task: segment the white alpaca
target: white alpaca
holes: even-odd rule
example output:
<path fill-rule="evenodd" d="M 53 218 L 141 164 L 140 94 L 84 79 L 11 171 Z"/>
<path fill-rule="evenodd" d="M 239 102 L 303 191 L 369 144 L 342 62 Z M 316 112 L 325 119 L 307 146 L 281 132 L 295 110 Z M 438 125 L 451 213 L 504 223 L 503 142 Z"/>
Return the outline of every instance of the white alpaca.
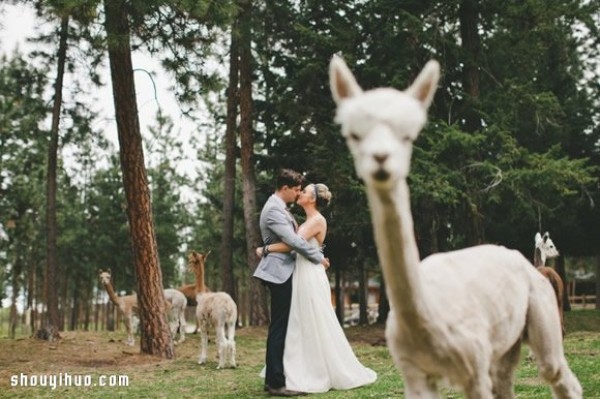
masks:
<path fill-rule="evenodd" d="M 204 282 L 204 269 L 206 256 L 192 250 L 188 258 L 190 267 L 196 276 L 197 307 L 196 312 L 197 321 L 201 335 L 201 348 L 198 363 L 205 364 L 207 357 L 208 336 L 207 332 L 211 325 L 215 328 L 216 342 L 218 350 L 218 368 L 231 367 L 236 368 L 236 355 L 235 332 L 237 317 L 237 307 L 230 295 L 224 292 L 207 292 Z"/>
<path fill-rule="evenodd" d="M 485 245 L 442 254 L 435 254 L 421 261 L 415 240 L 406 179 L 409 172 L 412 145 L 426 121 L 426 111 L 432 100 L 439 77 L 439 64 L 433 60 L 428 63 L 412 85 L 404 92 L 389 88 L 381 88 L 363 92 L 341 57 L 334 57 L 330 65 L 330 80 L 333 97 L 337 104 L 336 118 L 353 156 L 357 173 L 366 186 L 379 256 L 391 309 L 387 322 L 386 335 L 388 346 L 395 363 L 404 375 L 407 398 L 439 398 L 438 383 L 442 378 L 461 388 L 468 399 L 514 398 L 513 375 L 519 360 L 521 341 L 526 340 L 536 355 L 539 373 L 551 385 L 555 398 L 582 398 L 582 388 L 567 364 L 563 351 L 558 313 L 546 305 L 554 299 L 554 294 L 546 279 L 518 252 L 494 245 Z"/>
<path fill-rule="evenodd" d="M 552 240 L 547 231 L 543 236 L 538 232 L 535 236 L 534 261 L 534 265 L 541 274 L 548 279 L 554 291 L 561 322 L 561 331 L 564 337 L 565 332 L 564 323 L 564 312 L 563 305 L 564 289 L 565 289 L 563 280 L 557 272 L 552 268 L 545 265 L 547 259 L 550 259 L 559 256 L 559 252 Z"/>
<path fill-rule="evenodd" d="M 164 290 L 165 299 L 167 302 L 170 308 L 168 313 L 172 336 L 174 340 L 178 329 L 179 331 L 179 340 L 175 342 L 177 344 L 185 341 L 185 330 L 187 324 L 185 318 L 185 311 L 187 304 L 187 299 L 183 293 L 176 289 L 169 288 Z"/>
<path fill-rule="evenodd" d="M 538 267 L 545 266 L 546 260 L 558 257 L 560 255 L 558 250 L 550 237 L 548 232 L 545 232 L 543 236 L 538 232 L 537 232 L 534 239 L 535 243 L 534 258 L 534 266 Z"/>

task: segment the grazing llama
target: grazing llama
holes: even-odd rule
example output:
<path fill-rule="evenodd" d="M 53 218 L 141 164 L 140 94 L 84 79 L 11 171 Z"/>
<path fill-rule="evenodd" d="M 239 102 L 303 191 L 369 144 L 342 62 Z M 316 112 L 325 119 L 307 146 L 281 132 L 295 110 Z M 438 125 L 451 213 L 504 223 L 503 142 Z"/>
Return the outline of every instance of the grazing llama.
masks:
<path fill-rule="evenodd" d="M 236 368 L 236 359 L 235 330 L 237 318 L 237 307 L 230 295 L 224 292 L 207 292 L 205 288 L 204 279 L 204 271 L 206 255 L 192 251 L 189 255 L 188 259 L 190 269 L 195 273 L 196 277 L 197 306 L 196 313 L 197 320 L 201 336 L 201 348 L 198 363 L 203 365 L 206 361 L 207 357 L 208 336 L 207 332 L 210 325 L 214 326 L 218 351 L 218 368 L 231 367 Z"/>
<path fill-rule="evenodd" d="M 138 303 L 136 294 L 117 297 L 111 282 L 111 273 L 110 269 L 106 271 L 99 270 L 99 277 L 100 281 L 106 290 L 112 303 L 119 309 L 122 314 L 127 333 L 127 344 L 131 346 L 134 345 L 133 328 L 133 318 L 138 312 Z M 178 343 L 185 341 L 185 328 L 186 324 L 185 317 L 185 308 L 187 301 L 184 295 L 176 289 L 165 289 L 164 292 L 166 303 L 166 309 L 170 320 L 175 320 L 170 323 L 171 334 L 174 339 L 179 328 L 180 336 Z"/>
<path fill-rule="evenodd" d="M 117 297 L 111 282 L 111 273 L 110 269 L 106 271 L 99 270 L 99 279 L 107 292 L 111 301 L 122 313 L 127 333 L 127 344 L 131 346 L 134 345 L 133 330 L 133 319 L 134 313 L 137 314 L 138 308 L 137 295 L 135 294 Z"/>
<path fill-rule="evenodd" d="M 365 183 L 379 256 L 391 309 L 387 320 L 386 333 L 387 344 L 395 363 L 404 375 L 406 398 L 439 398 L 438 382 L 444 380 L 461 388 L 468 399 L 514 398 L 513 375 L 519 361 L 521 341 L 527 341 L 535 354 L 540 375 L 551 385 L 555 398 L 582 398 L 582 389 L 578 380 L 569 368 L 563 352 L 558 313 L 546 305 L 554 296 L 550 285 L 521 253 L 500 246 L 486 245 L 430 256 L 421 262 L 414 235 L 407 180 L 413 143 L 426 122 L 426 112 L 433 98 L 439 77 L 439 63 L 430 61 L 409 88 L 403 92 L 387 87 L 363 92 L 342 58 L 334 57 L 330 64 L 330 81 L 333 98 L 337 104 L 336 117 L 354 160 L 356 172 Z"/>
<path fill-rule="evenodd" d="M 183 293 L 176 289 L 170 288 L 164 290 L 165 299 L 169 307 L 169 311 L 168 313 L 171 331 L 173 339 L 174 339 L 177 333 L 179 329 L 179 339 L 175 343 L 176 345 L 185 341 L 185 331 L 186 327 L 185 310 L 187 306 L 187 299 Z"/>
<path fill-rule="evenodd" d="M 545 266 L 546 260 L 559 256 L 559 252 L 550 237 L 547 231 L 543 236 L 538 232 L 535 236 L 534 265 L 540 273 L 548 279 L 554 290 L 559 312 L 561 323 L 561 330 L 564 338 L 565 331 L 564 324 L 564 317 L 563 300 L 565 287 L 563 281 L 557 272 L 553 268 Z"/>

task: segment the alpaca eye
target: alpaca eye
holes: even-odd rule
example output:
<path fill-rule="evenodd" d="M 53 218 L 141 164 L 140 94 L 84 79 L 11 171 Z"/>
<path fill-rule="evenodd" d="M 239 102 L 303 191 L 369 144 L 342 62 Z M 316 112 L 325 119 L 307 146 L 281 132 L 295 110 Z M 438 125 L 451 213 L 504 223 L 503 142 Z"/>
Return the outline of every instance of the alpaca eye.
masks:
<path fill-rule="evenodd" d="M 360 138 L 358 134 L 354 133 L 350 133 L 349 138 L 350 139 L 354 141 L 360 141 Z"/>

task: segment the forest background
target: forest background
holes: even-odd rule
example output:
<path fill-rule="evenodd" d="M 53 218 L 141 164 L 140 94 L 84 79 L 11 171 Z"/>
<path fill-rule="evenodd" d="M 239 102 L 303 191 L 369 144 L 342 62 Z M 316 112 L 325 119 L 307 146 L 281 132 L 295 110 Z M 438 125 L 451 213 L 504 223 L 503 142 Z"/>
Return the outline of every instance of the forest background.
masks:
<path fill-rule="evenodd" d="M 416 235 L 421 256 L 487 242 L 518 249 L 532 259 L 535 232 L 548 230 L 561 252 L 557 267 L 568 279 L 576 269 L 591 276 L 597 291 L 600 278 L 600 184 L 600 1 L 483 0 L 419 1 L 363 0 L 297 1 L 243 0 L 230 1 L 88 0 L 7 1 L 17 7 L 34 7 L 42 30 L 32 40 L 32 51 L 4 53 L 0 60 L 0 282 L 8 310 L 9 336 L 26 320 L 17 307 L 49 311 L 32 324 L 48 321 L 62 329 L 97 329 L 93 306 L 106 298 L 97 278 L 98 269 L 111 268 L 116 292 L 152 292 L 151 282 L 158 280 L 167 288 L 194 281 L 186 269 L 188 250 L 212 251 L 207 266 L 207 286 L 229 292 L 240 306 L 242 325 L 262 325 L 268 321 L 264 289 L 250 278 L 257 261 L 252 249 L 259 245 L 258 212 L 273 190 L 273 176 L 284 166 L 304 172 L 309 181 L 327 183 L 335 198 L 325 213 L 330 227 L 325 245 L 338 304 L 346 282 L 359 282 L 360 321 L 365 324 L 367 281 L 381 279 L 367 201 L 338 128 L 333 122 L 334 108 L 328 85 L 327 67 L 332 54 L 342 54 L 365 89 L 381 86 L 406 87 L 431 57 L 441 62 L 443 75 L 425 128 L 415 145 L 409 180 Z M 141 132 L 137 109 L 133 66 L 127 64 L 127 54 L 143 53 L 158 61 L 169 78 L 183 118 L 175 119 L 158 109 L 149 130 Z M 88 101 L 96 89 L 112 84 L 120 143 L 108 139 L 96 107 Z M 380 320 L 386 316 L 384 295 L 380 307 Z M 135 151 L 138 137 L 145 158 Z M 182 125 L 194 127 L 182 135 Z"/>

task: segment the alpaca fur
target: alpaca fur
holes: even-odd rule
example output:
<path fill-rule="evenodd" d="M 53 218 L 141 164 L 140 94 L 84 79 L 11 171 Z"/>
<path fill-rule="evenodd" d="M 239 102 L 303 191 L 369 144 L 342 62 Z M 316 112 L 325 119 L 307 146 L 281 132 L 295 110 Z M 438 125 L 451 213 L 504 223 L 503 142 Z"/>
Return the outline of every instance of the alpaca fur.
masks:
<path fill-rule="evenodd" d="M 187 306 L 197 306 L 196 297 L 196 285 L 195 283 L 193 284 L 186 284 L 177 288 L 181 293 L 183 293 L 186 298 L 187 304 Z"/>
<path fill-rule="evenodd" d="M 133 329 L 133 317 L 138 311 L 138 303 L 136 294 L 128 295 L 119 297 L 117 296 L 111 283 L 111 273 L 110 269 L 106 271 L 99 270 L 99 277 L 100 281 L 105 288 L 111 301 L 122 313 L 127 333 L 127 345 L 134 346 Z"/>
<path fill-rule="evenodd" d="M 183 293 L 176 289 L 170 288 L 164 290 L 165 299 L 170 308 L 168 313 L 172 336 L 174 340 L 178 329 L 179 331 L 179 340 L 174 343 L 178 344 L 185 341 L 185 330 L 186 326 L 185 311 L 187 304 L 187 300 Z"/>
<path fill-rule="evenodd" d="M 187 306 L 197 307 L 196 294 L 197 296 L 196 289 L 196 283 L 192 284 L 186 284 L 179 287 L 176 289 L 184 294 L 187 300 Z M 196 334 L 199 328 L 199 326 L 196 319 L 196 324 L 195 329 L 193 333 Z M 212 292 L 209 287 L 205 286 L 205 292 Z M 204 261 L 206 258 L 210 253 L 212 251 L 208 251 L 204 256 Z"/>
<path fill-rule="evenodd" d="M 378 252 L 390 305 L 386 329 L 387 343 L 394 362 L 404 375 L 406 398 L 439 398 L 438 383 L 442 379 L 460 388 L 468 399 L 514 398 L 513 375 L 519 360 L 521 342 L 526 340 L 535 354 L 540 375 L 551 387 L 555 398 L 582 398 L 582 389 L 577 379 L 569 368 L 563 352 L 558 313 L 546 305 L 553 300 L 553 292 L 547 281 L 520 252 L 493 245 L 484 245 L 431 256 L 421 261 L 414 236 L 407 181 L 413 142 L 425 124 L 427 110 L 432 101 L 439 77 L 439 63 L 430 61 L 409 88 L 403 92 L 390 88 L 380 88 L 363 92 L 342 58 L 334 57 L 330 64 L 330 81 L 333 97 L 337 105 L 336 117 L 354 160 L 356 172 L 365 183 Z"/>
<path fill-rule="evenodd" d="M 106 290 L 112 303 L 121 311 L 126 329 L 127 333 L 127 344 L 131 346 L 134 345 L 133 328 L 133 317 L 138 314 L 138 302 L 136 294 L 117 297 L 111 282 L 111 273 L 110 269 L 106 271 L 99 270 L 99 277 L 100 281 Z M 186 324 L 184 311 L 187 301 L 184 295 L 176 289 L 165 289 L 164 292 L 166 303 L 166 308 L 164 309 L 168 314 L 168 318 L 174 321 L 170 323 L 171 335 L 174 339 L 178 329 L 180 330 L 180 339 L 177 343 L 182 343 L 185 339 L 185 328 Z"/>
<path fill-rule="evenodd" d="M 207 331 L 211 325 L 215 328 L 216 342 L 218 350 L 218 368 L 230 367 L 234 368 L 237 366 L 235 359 L 236 355 L 235 332 L 237 317 L 237 307 L 230 295 L 224 292 L 207 292 L 204 282 L 204 271 L 206 256 L 194 251 L 189 254 L 188 260 L 190 269 L 194 271 L 196 278 L 197 305 L 196 314 L 198 324 L 201 335 L 201 345 L 198 363 L 203 365 L 206 361 L 207 357 L 208 336 Z"/>
<path fill-rule="evenodd" d="M 548 279 L 554 291 L 558 307 L 561 324 L 561 330 L 563 337 L 565 333 L 564 322 L 564 316 L 563 301 L 565 286 L 564 288 L 564 283 L 559 274 L 552 268 L 545 265 L 546 259 L 550 259 L 559 256 L 559 252 L 547 232 L 543 236 L 538 232 L 535 236 L 534 265 L 541 274 Z"/>

